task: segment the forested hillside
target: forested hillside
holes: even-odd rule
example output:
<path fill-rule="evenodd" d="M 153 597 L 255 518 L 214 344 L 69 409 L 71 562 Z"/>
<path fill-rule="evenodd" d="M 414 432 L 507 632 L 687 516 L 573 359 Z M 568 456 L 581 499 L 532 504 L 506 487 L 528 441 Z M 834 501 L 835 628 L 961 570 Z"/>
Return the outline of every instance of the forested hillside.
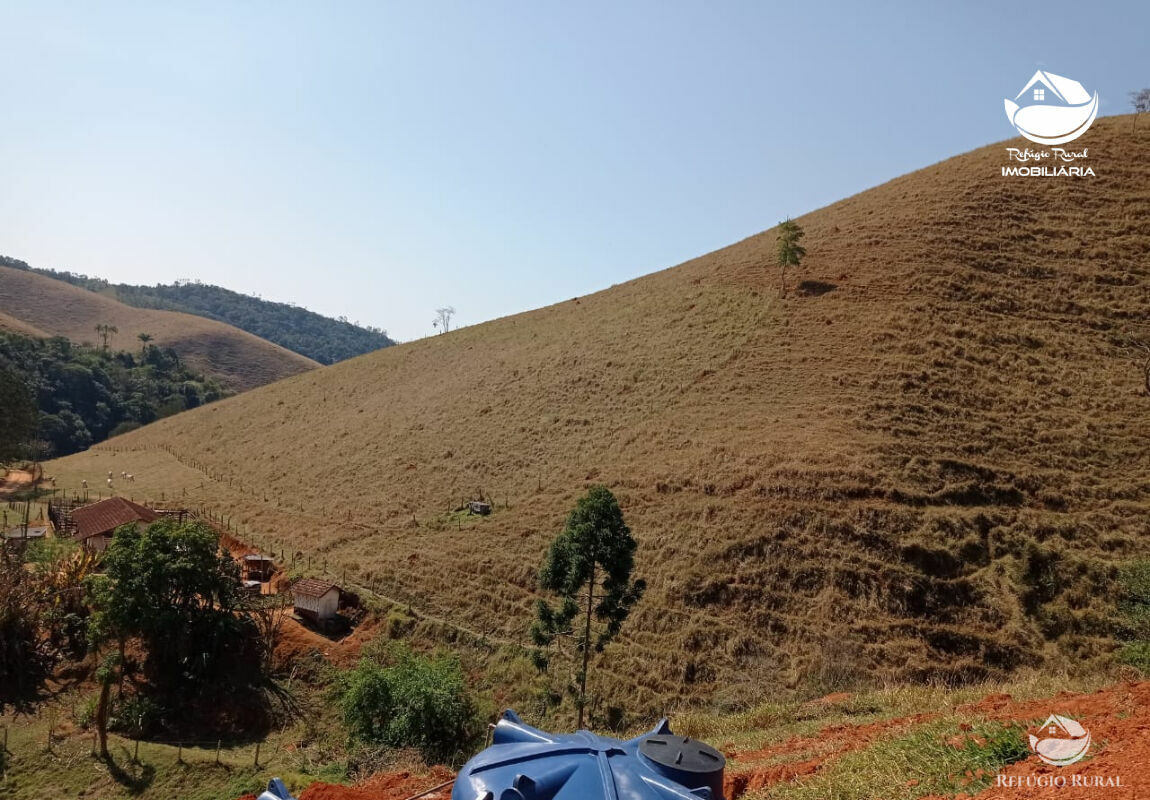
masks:
<path fill-rule="evenodd" d="M 187 368 L 173 350 L 145 344 L 139 352 L 108 351 L 76 344 L 62 337 L 44 339 L 0 331 L 0 372 L 9 380 L 20 380 L 39 411 L 35 448 L 37 457 L 61 456 L 80 451 L 92 444 L 147 423 L 219 399 L 227 394 L 218 382 Z"/>
<path fill-rule="evenodd" d="M 342 318 L 333 319 L 291 304 L 268 301 L 217 286 L 196 282 L 149 286 L 110 283 L 105 280 L 71 272 L 35 268 L 17 259 L 0 256 L 0 265 L 38 273 L 107 296 L 134 307 L 184 312 L 229 324 L 324 364 L 331 364 L 394 344 L 383 329 L 370 326 L 362 326 Z"/>
<path fill-rule="evenodd" d="M 137 308 L 117 300 L 110 293 L 90 291 L 62 280 L 57 280 L 23 266 L 15 267 L 0 262 L 0 328 L 21 334 L 42 337 L 61 336 L 77 343 L 99 344 L 113 350 L 135 350 L 142 341 L 173 350 L 188 367 L 219 380 L 229 390 L 242 391 L 317 367 L 316 361 L 229 324 L 185 312 Z"/>

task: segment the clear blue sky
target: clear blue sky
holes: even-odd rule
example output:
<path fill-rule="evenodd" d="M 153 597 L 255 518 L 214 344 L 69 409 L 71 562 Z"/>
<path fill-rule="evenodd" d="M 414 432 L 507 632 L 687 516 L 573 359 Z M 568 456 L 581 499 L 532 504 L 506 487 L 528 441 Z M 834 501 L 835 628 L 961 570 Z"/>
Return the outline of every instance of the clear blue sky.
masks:
<path fill-rule="evenodd" d="M 466 325 L 584 294 L 690 258 L 918 167 L 1013 134 L 1002 108 L 1040 65 L 1100 92 L 1103 114 L 1126 113 L 1128 90 L 1150 84 L 1150 3 L 758 2 L 270 2 L 0 3 L 0 252 L 34 264 L 141 284 L 193 278 L 385 327 L 402 340 L 430 334 L 434 308 L 451 303 Z"/>

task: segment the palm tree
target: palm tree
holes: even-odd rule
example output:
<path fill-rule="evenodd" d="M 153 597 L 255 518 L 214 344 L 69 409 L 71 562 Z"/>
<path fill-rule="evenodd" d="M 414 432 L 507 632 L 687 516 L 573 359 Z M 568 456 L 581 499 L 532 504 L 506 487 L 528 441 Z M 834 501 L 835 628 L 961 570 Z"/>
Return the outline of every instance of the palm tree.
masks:
<path fill-rule="evenodd" d="M 108 349 L 108 340 L 110 335 L 113 334 L 118 333 L 118 329 L 116 326 L 107 324 L 97 324 L 94 329 L 102 341 L 102 348 L 105 353 Z"/>
<path fill-rule="evenodd" d="M 141 349 L 141 353 L 144 353 L 146 351 L 148 343 L 153 340 L 154 337 L 150 334 L 145 332 L 142 332 L 137 335 L 137 337 L 142 343 Z"/>

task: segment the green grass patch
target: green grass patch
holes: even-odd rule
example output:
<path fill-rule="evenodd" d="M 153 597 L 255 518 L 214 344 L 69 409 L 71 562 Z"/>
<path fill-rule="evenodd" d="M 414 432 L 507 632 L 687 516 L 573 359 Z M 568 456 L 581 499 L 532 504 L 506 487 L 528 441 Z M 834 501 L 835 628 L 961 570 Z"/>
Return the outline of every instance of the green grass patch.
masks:
<path fill-rule="evenodd" d="M 45 538 L 33 540 L 28 543 L 25 557 L 27 562 L 44 565 L 49 565 L 68 557 L 81 546 L 74 539 L 51 536 Z"/>
<path fill-rule="evenodd" d="M 974 794 L 990 785 L 998 771 L 1006 765 L 1025 758 L 1028 754 L 1024 727 L 990 722 L 975 723 L 970 731 L 961 731 L 958 718 L 951 717 L 921 726 L 903 735 L 878 742 L 869 747 L 834 760 L 821 772 L 806 781 L 769 787 L 769 797 L 790 800 L 910 800 L 928 795 L 950 796 L 959 793 Z M 767 790 L 746 795 L 748 799 L 767 796 Z"/>

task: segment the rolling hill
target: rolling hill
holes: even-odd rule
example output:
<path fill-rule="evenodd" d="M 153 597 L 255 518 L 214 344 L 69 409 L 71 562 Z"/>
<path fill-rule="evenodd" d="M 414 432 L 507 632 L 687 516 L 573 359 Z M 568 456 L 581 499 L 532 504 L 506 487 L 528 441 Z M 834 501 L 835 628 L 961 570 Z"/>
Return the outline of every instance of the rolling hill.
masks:
<path fill-rule="evenodd" d="M 1133 137 L 1129 117 L 1100 118 L 1085 138 L 1095 179 L 1004 178 L 1002 142 L 942 162 L 801 217 L 808 256 L 792 290 L 779 298 L 771 230 L 670 269 L 567 302 L 362 356 L 168 419 L 47 467 L 63 487 L 113 468 L 135 473 L 134 496 L 179 495 L 229 515 L 249 537 L 311 557 L 312 571 L 378 590 L 447 625 L 497 641 L 525 642 L 536 594 L 535 569 L 576 497 L 591 483 L 613 488 L 639 541 L 637 571 L 650 590 L 591 681 L 631 709 L 761 697 L 773 687 L 892 680 L 971 682 L 1036 664 L 1068 669 L 1106 657 L 1112 646 L 1113 581 L 1122 563 L 1150 552 L 1150 410 L 1134 345 L 1150 336 L 1150 130 Z M 495 500 L 495 513 L 484 519 L 455 517 L 450 511 L 480 493 Z"/>
<path fill-rule="evenodd" d="M 22 333 L 61 336 L 80 342 L 99 342 L 94 329 L 97 324 L 110 324 L 119 330 L 109 338 L 109 346 L 114 349 L 137 349 L 139 332 L 152 334 L 156 345 L 171 348 L 196 369 L 217 377 L 230 389 L 245 390 L 312 369 L 319 365 L 312 360 L 229 325 L 185 313 L 135 308 L 106 297 L 33 272 L 0 266 L 0 326 Z"/>
<path fill-rule="evenodd" d="M 323 364 L 330 364 L 395 344 L 383 330 L 342 319 L 333 319 L 293 304 L 269 301 L 213 285 L 189 281 L 151 285 L 113 284 L 106 280 L 75 273 L 33 267 L 17 259 L 0 255 L 0 265 L 32 272 L 88 290 L 137 308 L 184 312 L 231 325 Z"/>

